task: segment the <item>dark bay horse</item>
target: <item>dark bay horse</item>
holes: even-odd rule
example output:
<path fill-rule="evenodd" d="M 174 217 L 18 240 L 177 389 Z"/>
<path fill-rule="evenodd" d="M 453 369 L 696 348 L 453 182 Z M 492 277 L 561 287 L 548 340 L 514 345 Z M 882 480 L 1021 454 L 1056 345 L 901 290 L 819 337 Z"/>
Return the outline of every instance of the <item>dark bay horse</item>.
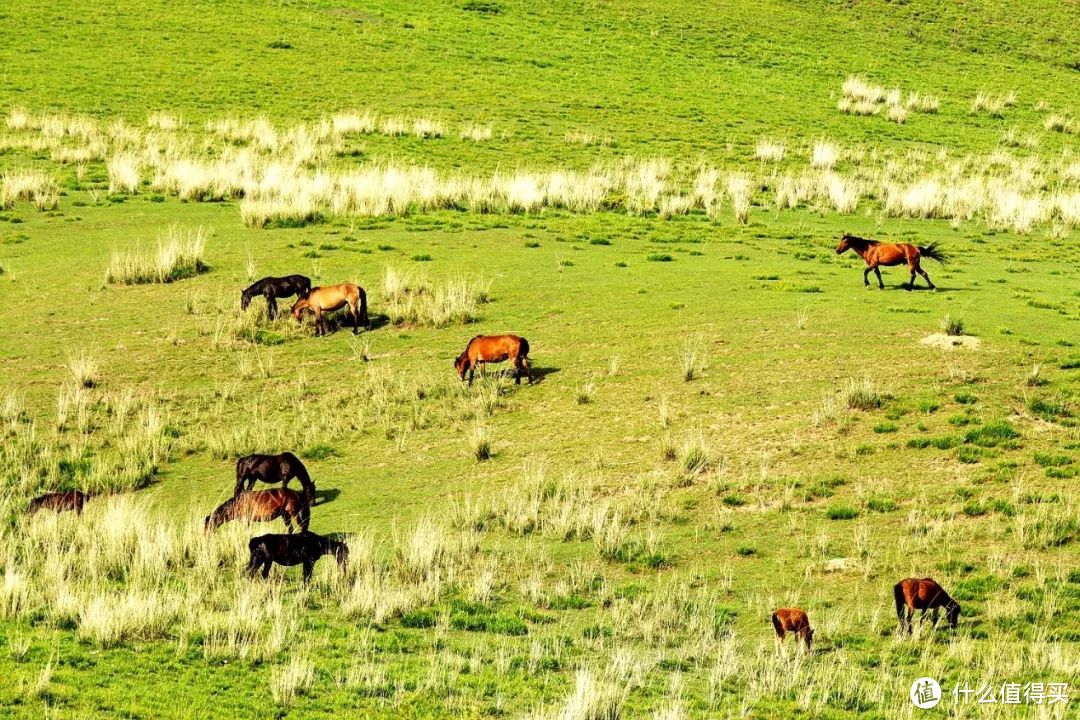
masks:
<path fill-rule="evenodd" d="M 947 620 L 952 628 L 956 628 L 961 609 L 959 604 L 936 582 L 929 578 L 906 578 L 894 585 L 894 598 L 901 631 L 906 628 L 909 634 L 912 632 L 912 618 L 916 610 L 921 610 L 920 621 L 925 620 L 926 610 L 933 610 L 933 622 L 937 622 L 940 608 L 945 607 Z"/>
<path fill-rule="evenodd" d="M 266 298 L 269 319 L 274 319 L 277 312 L 276 298 L 285 298 L 295 295 L 299 298 L 306 298 L 311 289 L 311 280 L 305 276 L 295 274 L 282 277 L 265 277 L 257 281 L 242 291 L 241 308 L 245 311 L 254 297 L 261 295 Z"/>
<path fill-rule="evenodd" d="M 467 345 L 465 350 L 454 360 L 454 366 L 460 378 L 464 380 L 467 372 L 469 376 L 468 382 L 471 387 L 477 364 L 496 363 L 510 360 L 515 369 L 515 383 L 520 384 L 522 374 L 526 375 L 530 384 L 532 383 L 531 367 L 528 357 L 530 347 L 527 340 L 517 335 L 506 334 L 487 336 L 479 335 L 472 338 Z"/>
<path fill-rule="evenodd" d="M 90 495 L 80 491 L 69 491 L 65 492 L 56 492 L 44 494 L 30 501 L 27 513 L 32 515 L 42 510 L 50 510 L 56 512 L 74 511 L 80 515 L 86 502 L 90 499 Z"/>
<path fill-rule="evenodd" d="M 292 307 L 292 313 L 299 324 L 304 310 L 309 310 L 316 316 L 316 336 L 325 335 L 327 330 L 323 314 L 348 306 L 353 323 L 353 333 L 357 334 L 360 322 L 369 327 L 366 292 L 356 284 L 345 283 L 337 285 L 313 288 L 306 297 L 300 298 Z"/>
<path fill-rule="evenodd" d="M 274 563 L 284 566 L 303 565 L 303 581 L 305 585 L 309 582 L 314 566 L 318 559 L 325 555 L 333 555 L 343 571 L 347 568 L 348 558 L 348 548 L 346 544 L 305 530 L 297 535 L 269 534 L 255 537 L 249 541 L 250 560 L 248 566 L 248 574 L 253 577 L 261 568 L 264 579 L 268 577 L 271 568 Z"/>
<path fill-rule="evenodd" d="M 786 633 L 791 632 L 798 638 L 796 645 L 800 639 L 804 644 L 807 652 L 811 651 L 812 641 L 814 632 L 809 623 L 807 614 L 799 608 L 781 608 L 772 613 L 772 621 L 776 633 L 778 646 L 783 643 Z"/>
<path fill-rule="evenodd" d="M 936 288 L 925 271 L 921 268 L 920 257 L 927 257 L 944 264 L 950 260 L 948 256 L 938 248 L 936 243 L 931 243 L 927 246 L 922 247 L 907 243 L 893 244 L 858 237 L 845 234 L 836 249 L 836 254 L 841 254 L 850 248 L 863 259 L 866 265 L 864 272 L 864 284 L 867 289 L 870 285 L 868 277 L 871 270 L 876 274 L 880 289 L 884 287 L 879 267 L 906 264 L 910 271 L 911 277 L 906 289 L 913 290 L 917 272 L 926 280 L 931 290 Z"/>
<path fill-rule="evenodd" d="M 249 492 L 254 486 L 256 481 L 267 483 L 281 482 L 282 489 L 286 488 L 290 479 L 297 478 L 302 485 L 305 501 L 309 504 L 314 504 L 316 488 L 306 468 L 299 458 L 290 451 L 276 455 L 254 454 L 239 458 L 236 465 L 236 483 L 234 489 L 234 496 L 238 495 L 246 488 Z"/>
<path fill-rule="evenodd" d="M 292 520 L 295 519 L 303 532 L 307 530 L 310 519 L 310 510 L 308 505 L 298 493 L 287 489 L 275 488 L 262 491 L 245 492 L 231 498 L 223 503 L 210 515 L 204 519 L 204 531 L 209 532 L 227 522 L 241 518 L 257 521 L 271 521 L 279 517 L 283 518 L 288 532 L 292 534 Z"/>

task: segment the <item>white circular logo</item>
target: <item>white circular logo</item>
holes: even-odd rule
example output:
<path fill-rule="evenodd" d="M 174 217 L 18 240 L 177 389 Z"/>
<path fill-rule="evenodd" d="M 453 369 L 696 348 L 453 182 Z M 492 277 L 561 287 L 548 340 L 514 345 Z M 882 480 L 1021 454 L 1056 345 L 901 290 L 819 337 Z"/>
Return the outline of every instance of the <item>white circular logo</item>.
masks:
<path fill-rule="evenodd" d="M 924 709 L 932 708 L 938 705 L 942 697 L 941 688 L 938 682 L 932 678 L 927 677 L 923 677 L 914 681 L 909 692 L 909 696 L 912 704 L 919 708 Z"/>

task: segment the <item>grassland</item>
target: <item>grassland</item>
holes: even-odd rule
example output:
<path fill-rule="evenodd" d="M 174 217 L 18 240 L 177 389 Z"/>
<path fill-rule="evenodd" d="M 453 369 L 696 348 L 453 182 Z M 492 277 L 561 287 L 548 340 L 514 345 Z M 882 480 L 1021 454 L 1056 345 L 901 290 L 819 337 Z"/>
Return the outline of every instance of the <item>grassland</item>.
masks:
<path fill-rule="evenodd" d="M 1080 511 L 1077 504 L 1080 283 L 1078 240 L 1077 32 L 1070 6 L 1049 3 L 737 4 L 717 10 L 682 3 L 384 4 L 364 9 L 316 3 L 116 5 L 64 2 L 45 11 L 18 3 L 0 21 L 0 177 L 0 364 L 3 379 L 0 568 L 0 709 L 14 717 L 327 717 L 344 714 L 379 717 L 908 717 L 910 681 L 927 674 L 943 683 L 1072 682 L 1080 675 Z M 230 492 L 236 455 L 286 449 L 304 457 L 322 494 L 312 529 L 346 535 L 354 557 L 348 574 L 321 564 L 308 591 L 293 569 L 254 585 L 241 576 L 246 538 L 270 525 L 201 535 L 201 518 Z M 254 277 L 292 272 L 367 287 L 375 329 L 318 338 L 286 316 L 270 323 L 258 303 L 241 314 L 238 293 Z M 842 232 L 946 247 L 954 261 L 926 266 L 939 292 L 901 290 L 905 272 L 885 269 L 886 291 L 862 289 L 859 260 L 832 252 Z M 519 387 L 498 376 L 465 389 L 450 364 L 472 334 L 506 330 L 528 337 L 540 382 Z M 934 576 L 964 605 L 957 632 L 924 627 L 911 639 L 896 636 L 891 584 L 908 575 Z M 814 655 L 775 654 L 768 614 L 781 604 L 805 607 L 817 629 Z M 28 496 L 74 486 L 102 493 L 82 518 L 22 518 Z M 354 175 L 371 169 L 416 172 L 412 190 L 439 177 L 438 199 L 394 205 L 388 184 L 361 185 Z M 553 177 L 581 179 L 594 201 L 560 202 Z M 298 214 L 261 216 L 252 202 L 311 200 Z M 999 706 L 978 714 L 1035 716 L 1039 708 Z M 386 205 L 340 204 L 342 188 Z M 516 204 L 539 181 L 546 200 Z M 189 237 L 194 257 L 168 250 Z"/>

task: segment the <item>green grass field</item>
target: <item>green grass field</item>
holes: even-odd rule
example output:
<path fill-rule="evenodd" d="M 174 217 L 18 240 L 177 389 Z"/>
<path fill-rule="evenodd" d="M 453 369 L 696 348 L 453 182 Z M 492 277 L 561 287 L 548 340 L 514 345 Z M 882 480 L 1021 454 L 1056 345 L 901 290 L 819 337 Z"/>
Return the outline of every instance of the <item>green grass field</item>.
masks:
<path fill-rule="evenodd" d="M 121 3 L 109 9 L 81 1 L 0 9 L 0 491 L 0 717 L 830 717 L 911 717 L 911 681 L 934 676 L 947 694 L 936 712 L 983 717 L 1070 717 L 1080 674 L 1080 425 L 1080 73 L 1080 28 L 1073 3 L 738 3 L 458 2 L 448 3 Z M 282 524 L 232 525 L 204 538 L 201 519 L 232 493 L 236 456 L 286 450 L 302 455 L 320 491 L 311 530 L 344 535 L 352 554 L 346 573 L 324 558 L 306 590 L 295 567 L 249 583 L 246 540 Z M 367 288 L 374 328 L 314 338 L 312 320 L 266 319 L 261 298 L 242 314 L 238 295 L 254 278 L 291 273 Z M 862 288 L 860 258 L 833 252 L 844 232 L 946 249 L 949 264 L 923 263 L 939 290 L 904 291 L 905 268 L 884 268 L 885 290 Z M 450 366 L 471 336 L 504 331 L 528 337 L 538 382 L 518 386 L 498 372 L 466 388 Z M 202 229 L 204 269 L 163 283 L 122 284 L 106 277 L 118 254 L 155 255 L 162 239 Z M 892 584 L 908 576 L 936 578 L 964 608 L 957 628 L 921 626 L 912 638 L 897 635 Z M 957 684 L 1071 683 L 1068 704 L 953 705 Z M 389 279 L 410 285 L 397 300 L 423 302 L 461 286 L 471 322 L 402 320 Z M 770 614 L 783 605 L 805 608 L 816 630 L 813 653 L 776 652 Z M 876 100 L 868 117 L 839 111 L 844 81 L 853 74 L 901 95 L 903 122 L 889 121 L 893 100 Z M 78 488 L 98 494 L 82 516 L 24 516 L 27 500 L 46 491 Z M 601 187 L 591 202 L 559 199 L 555 178 L 587 176 Z M 362 132 L 334 129 L 334 114 L 370 110 L 377 119 Z M 390 200 L 383 210 L 342 202 L 351 181 L 354 195 Z M 265 118 L 268 132 L 207 123 Z M 836 147 L 836 164 L 811 159 L 822 140 Z M 932 112 L 902 102 L 912 92 L 938 100 Z M 785 146 L 781 160 L 760 157 L 762 138 Z M 349 177 L 370 167 L 388 171 L 379 185 Z M 270 207 L 264 223 L 250 221 L 257 203 Z M 477 460 L 478 437 L 490 445 L 491 458 Z M 442 126 L 424 138 L 416 119 Z"/>

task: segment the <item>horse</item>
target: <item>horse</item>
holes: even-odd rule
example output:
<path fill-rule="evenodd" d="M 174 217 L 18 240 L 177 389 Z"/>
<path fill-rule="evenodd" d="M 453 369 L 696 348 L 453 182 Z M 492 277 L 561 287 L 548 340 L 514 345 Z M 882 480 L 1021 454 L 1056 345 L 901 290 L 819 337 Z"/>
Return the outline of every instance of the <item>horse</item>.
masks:
<path fill-rule="evenodd" d="M 250 559 L 248 566 L 248 575 L 253 578 L 261 566 L 263 579 L 268 578 L 271 567 L 274 563 L 285 566 L 303 565 L 303 584 L 308 584 L 315 564 L 322 555 L 333 555 L 342 571 L 346 571 L 348 560 L 348 548 L 346 544 L 305 530 L 297 535 L 269 534 L 253 537 L 249 542 Z"/>
<path fill-rule="evenodd" d="M 786 633 L 791 631 L 796 637 L 796 648 L 800 639 L 805 645 L 805 649 L 809 653 L 811 649 L 814 630 L 810 627 L 807 614 L 799 608 L 781 608 L 772 613 L 772 622 L 776 633 L 778 649 L 782 646 Z"/>
<path fill-rule="evenodd" d="M 254 297 L 260 295 L 265 297 L 268 310 L 268 317 L 272 320 L 276 317 L 277 311 L 276 298 L 285 298 L 295 295 L 301 299 L 307 297 L 311 289 L 311 280 L 305 276 L 296 274 L 282 277 L 265 277 L 257 281 L 242 291 L 241 309 L 246 310 Z"/>
<path fill-rule="evenodd" d="M 69 491 L 65 492 L 56 492 L 44 494 L 29 501 L 28 514 L 32 515 L 42 510 L 50 510 L 58 513 L 74 510 L 78 515 L 82 514 L 84 504 L 89 500 L 91 496 L 81 491 Z"/>
<path fill-rule="evenodd" d="M 266 483 L 282 482 L 281 488 L 286 489 L 290 479 L 297 478 L 302 485 L 305 502 L 314 505 L 316 488 L 306 468 L 299 458 L 291 452 L 284 452 L 277 455 L 253 454 L 239 458 L 236 464 L 236 483 L 234 489 L 234 498 L 244 490 L 245 481 L 247 490 L 251 491 L 257 480 Z"/>
<path fill-rule="evenodd" d="M 289 489 L 275 488 L 262 491 L 245 492 L 231 498 L 223 503 L 210 515 L 204 519 L 204 531 L 209 532 L 230 521 L 241 518 L 257 521 L 271 521 L 279 517 L 283 517 L 288 533 L 292 533 L 292 520 L 295 519 L 302 531 L 307 531 L 310 520 L 310 510 L 308 505 L 298 493 Z"/>
<path fill-rule="evenodd" d="M 465 350 L 454 361 L 454 366 L 460 378 L 464 381 L 466 373 L 470 375 L 467 383 L 472 384 L 477 364 L 498 363 L 510 359 L 515 369 L 515 383 L 520 384 L 522 372 L 526 375 L 530 384 L 532 383 L 531 367 L 528 357 L 530 346 L 526 339 L 516 335 L 507 334 L 489 336 L 477 335 L 468 342 Z"/>
<path fill-rule="evenodd" d="M 349 282 L 337 285 L 313 288 L 306 297 L 298 299 L 292 307 L 292 312 L 299 325 L 303 310 L 311 310 L 316 317 L 316 327 L 315 336 L 326 335 L 326 327 L 323 313 L 335 311 L 348 305 L 353 323 L 353 333 L 357 334 L 359 323 L 362 321 L 366 327 L 370 327 L 367 308 L 367 296 L 363 288 Z"/>
<path fill-rule="evenodd" d="M 934 623 L 938 621 L 940 607 L 945 607 L 946 617 L 952 629 L 956 628 L 961 609 L 959 604 L 936 582 L 929 578 L 906 578 L 894 585 L 894 597 L 901 633 L 906 626 L 909 635 L 912 631 L 912 620 L 915 610 L 921 610 L 920 622 L 924 620 L 928 609 L 932 609 Z"/>
<path fill-rule="evenodd" d="M 867 266 L 864 272 L 864 287 L 870 288 L 868 276 L 872 269 L 876 275 L 881 290 L 884 286 L 879 267 L 907 264 L 911 274 L 910 283 L 904 287 L 908 290 L 913 290 L 917 272 L 926 280 L 930 289 L 935 290 L 935 286 L 920 265 L 920 258 L 925 257 L 933 259 L 944 265 L 949 260 L 949 256 L 940 250 L 935 242 L 924 247 L 906 243 L 895 244 L 876 241 L 845 234 L 836 248 L 836 253 L 841 254 L 850 248 L 863 259 Z"/>

